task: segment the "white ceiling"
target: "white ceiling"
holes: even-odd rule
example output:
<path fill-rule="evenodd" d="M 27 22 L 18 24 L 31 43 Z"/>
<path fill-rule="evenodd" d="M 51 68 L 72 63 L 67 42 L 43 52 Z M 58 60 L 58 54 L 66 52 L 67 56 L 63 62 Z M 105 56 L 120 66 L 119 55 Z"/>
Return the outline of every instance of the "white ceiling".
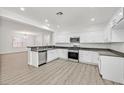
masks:
<path fill-rule="evenodd" d="M 63 30 L 76 29 L 77 27 L 81 28 L 93 25 L 102 24 L 107 24 L 113 15 L 117 10 L 119 8 L 109 7 L 100 7 L 102 8 L 96 7 L 25 7 L 25 11 L 20 11 L 20 8 L 14 7 L 6 7 L 8 8 L 3 8 L 5 9 L 13 12 L 17 12 L 16 13 L 25 17 L 27 17 L 40 23 L 43 25 L 49 26 L 47 24 L 51 24 L 50 25 L 49 27 L 55 30 Z M 63 12 L 63 15 L 61 16 L 56 16 L 57 11 L 58 12 Z M 92 22 L 90 19 L 92 18 L 95 18 L 95 21 Z M 48 19 L 48 22 L 46 23 L 45 20 L 46 19 Z M 57 25 L 60 25 L 60 28 L 57 28 Z"/>

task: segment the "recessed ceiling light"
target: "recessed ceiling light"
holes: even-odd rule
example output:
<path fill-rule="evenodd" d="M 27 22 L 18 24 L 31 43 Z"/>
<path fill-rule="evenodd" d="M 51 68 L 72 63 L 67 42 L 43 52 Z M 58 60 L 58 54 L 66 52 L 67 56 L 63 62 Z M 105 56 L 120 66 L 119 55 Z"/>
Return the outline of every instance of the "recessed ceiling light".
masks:
<path fill-rule="evenodd" d="M 20 9 L 21 11 L 25 11 L 25 8 L 21 7 Z"/>
<path fill-rule="evenodd" d="M 46 24 L 48 21 L 48 19 L 45 19 Z"/>
<path fill-rule="evenodd" d="M 95 21 L 95 18 L 91 18 L 91 21 Z"/>

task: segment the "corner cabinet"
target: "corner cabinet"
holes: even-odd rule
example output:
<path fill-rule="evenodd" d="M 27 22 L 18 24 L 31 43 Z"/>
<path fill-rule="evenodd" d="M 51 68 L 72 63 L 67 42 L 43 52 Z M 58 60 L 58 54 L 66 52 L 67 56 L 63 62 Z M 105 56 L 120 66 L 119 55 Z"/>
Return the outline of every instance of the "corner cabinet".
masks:
<path fill-rule="evenodd" d="M 99 61 L 99 53 L 91 51 L 87 51 L 81 50 L 79 52 L 79 62 L 84 63 L 90 64 L 97 65 Z"/>
<path fill-rule="evenodd" d="M 58 58 L 58 56 L 57 49 L 51 49 L 53 50 L 48 50 L 47 53 L 47 62 L 49 62 L 54 60 Z"/>
<path fill-rule="evenodd" d="M 53 50 L 48 50 L 47 53 L 47 62 L 50 62 L 58 58 L 67 59 L 68 57 L 68 49 L 51 49 Z"/>

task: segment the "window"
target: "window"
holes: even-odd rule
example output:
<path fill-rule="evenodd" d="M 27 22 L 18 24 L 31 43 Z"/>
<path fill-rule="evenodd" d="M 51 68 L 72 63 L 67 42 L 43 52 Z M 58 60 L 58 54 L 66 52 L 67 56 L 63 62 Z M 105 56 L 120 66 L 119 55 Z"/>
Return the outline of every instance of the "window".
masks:
<path fill-rule="evenodd" d="M 12 37 L 12 47 L 19 47 L 17 48 L 21 47 L 19 48 L 24 47 L 30 46 L 35 44 L 35 40 L 36 36 L 32 35 L 24 34 L 19 34 L 17 35 L 16 33 L 16 35 Z"/>

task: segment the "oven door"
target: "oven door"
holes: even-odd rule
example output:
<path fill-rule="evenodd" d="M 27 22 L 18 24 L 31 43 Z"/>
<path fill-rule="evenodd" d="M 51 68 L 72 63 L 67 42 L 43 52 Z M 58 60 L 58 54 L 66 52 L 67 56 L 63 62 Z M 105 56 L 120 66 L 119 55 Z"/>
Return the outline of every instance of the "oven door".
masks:
<path fill-rule="evenodd" d="M 79 53 L 77 52 L 68 52 L 68 57 L 69 59 L 73 59 L 78 60 L 79 56 Z"/>

